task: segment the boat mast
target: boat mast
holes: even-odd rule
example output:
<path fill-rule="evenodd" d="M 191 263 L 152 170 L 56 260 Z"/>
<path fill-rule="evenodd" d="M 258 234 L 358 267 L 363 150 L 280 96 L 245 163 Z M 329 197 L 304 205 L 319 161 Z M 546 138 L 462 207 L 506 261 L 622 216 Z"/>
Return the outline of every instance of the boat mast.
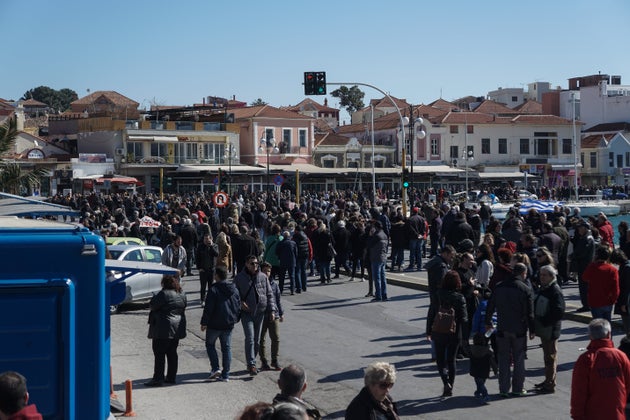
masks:
<path fill-rule="evenodd" d="M 579 199 L 578 184 L 578 163 L 577 146 L 576 123 L 576 119 L 575 96 L 575 92 L 571 92 L 572 112 L 573 147 L 574 159 L 574 182 L 576 201 L 580 200 Z"/>

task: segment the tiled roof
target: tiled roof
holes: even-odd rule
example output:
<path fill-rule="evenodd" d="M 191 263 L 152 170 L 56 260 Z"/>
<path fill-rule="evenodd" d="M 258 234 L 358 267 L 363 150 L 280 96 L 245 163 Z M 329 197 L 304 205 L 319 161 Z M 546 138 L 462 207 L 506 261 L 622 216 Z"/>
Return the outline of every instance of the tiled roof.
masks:
<path fill-rule="evenodd" d="M 371 99 L 369 105 L 365 107 L 360 111 L 370 111 L 370 104 L 375 108 L 393 108 L 392 102 L 388 97 L 384 97 L 379 99 Z M 390 96 L 399 109 L 409 108 L 410 104 L 404 99 L 399 99 L 391 95 Z"/>
<path fill-rule="evenodd" d="M 618 122 L 614 123 L 605 123 L 596 125 L 584 131 L 584 133 L 593 132 L 617 132 L 621 131 L 626 132 L 630 132 L 630 123 L 624 122 Z"/>
<path fill-rule="evenodd" d="M 497 118 L 493 115 L 474 112 L 450 112 L 445 115 L 441 122 L 445 124 L 485 124 L 489 123 L 496 122 Z"/>
<path fill-rule="evenodd" d="M 581 149 L 589 149 L 594 148 L 605 147 L 616 134 L 606 134 L 604 135 L 598 134 L 594 135 L 590 135 L 585 137 L 581 139 Z"/>
<path fill-rule="evenodd" d="M 428 104 L 428 106 L 441 110 L 445 112 L 449 112 L 453 110 L 454 109 L 460 109 L 453 103 L 445 100 L 440 98 L 440 99 Z"/>
<path fill-rule="evenodd" d="M 572 124 L 572 121 L 564 118 L 553 115 L 517 115 L 512 121 L 516 123 L 527 124 L 550 125 L 565 125 Z"/>
<path fill-rule="evenodd" d="M 44 107 L 48 106 L 48 105 L 39 101 L 35 100 L 31 98 L 23 101 L 21 101 L 21 104 L 26 107 Z"/>
<path fill-rule="evenodd" d="M 519 113 L 506 106 L 497 102 L 489 100 L 485 100 L 476 108 L 475 108 L 474 112 L 482 113 L 495 114 L 517 114 Z"/>
<path fill-rule="evenodd" d="M 280 109 L 284 109 L 289 111 L 298 112 L 305 110 L 316 110 L 319 112 L 337 112 L 340 110 L 322 105 L 315 101 L 310 98 L 306 98 L 294 106 L 280 107 Z"/>
<path fill-rule="evenodd" d="M 323 119 L 319 118 L 314 120 L 314 126 L 315 132 L 319 132 L 322 133 L 330 131 L 333 128 Z"/>
<path fill-rule="evenodd" d="M 84 97 L 72 102 L 71 105 L 89 105 L 97 101 L 99 98 L 104 97 L 109 101 L 114 104 L 119 106 L 132 105 L 136 107 L 140 104 L 114 91 L 96 91 Z"/>
<path fill-rule="evenodd" d="M 389 114 L 374 120 L 374 130 L 377 131 L 390 129 L 394 129 L 400 126 L 400 120 L 397 113 L 392 113 L 394 114 Z M 364 132 L 367 128 L 367 130 L 371 130 L 371 123 L 358 123 L 338 127 L 337 132 L 340 133 L 349 133 Z M 390 117 L 393 115 L 395 118 Z"/>
<path fill-rule="evenodd" d="M 331 133 L 323 134 L 324 135 L 319 134 L 315 135 L 315 145 L 318 146 L 324 145 L 329 146 L 342 146 L 347 145 L 351 138 L 334 133 L 330 132 Z"/>
<path fill-rule="evenodd" d="M 419 117 L 426 118 L 433 122 L 433 120 L 441 120 L 449 111 L 447 111 L 442 108 L 437 108 L 432 106 L 426 105 L 420 105 L 414 109 L 414 117 Z"/>
<path fill-rule="evenodd" d="M 303 119 L 308 120 L 313 118 L 293 112 L 281 109 L 268 105 L 263 105 L 261 106 L 257 106 L 233 109 L 229 111 L 235 114 L 235 120 L 259 117 L 260 118 L 274 118 L 297 119 Z"/>
<path fill-rule="evenodd" d="M 15 109 L 8 101 L 1 99 L 0 100 L 0 110 L 7 110 L 14 111 Z"/>
<path fill-rule="evenodd" d="M 521 104 L 514 108 L 514 111 L 517 111 L 522 114 L 543 114 L 543 109 L 542 104 L 536 101 L 532 100 L 528 100 L 522 104 Z"/>

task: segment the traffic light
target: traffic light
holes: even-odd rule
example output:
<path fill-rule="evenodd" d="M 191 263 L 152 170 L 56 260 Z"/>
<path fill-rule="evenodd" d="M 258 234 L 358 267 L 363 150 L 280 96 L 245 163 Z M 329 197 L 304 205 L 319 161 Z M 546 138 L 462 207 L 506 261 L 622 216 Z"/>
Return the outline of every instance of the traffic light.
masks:
<path fill-rule="evenodd" d="M 403 169 L 402 178 L 402 186 L 405 190 L 406 189 L 409 187 L 409 170 L 406 168 Z"/>
<path fill-rule="evenodd" d="M 326 72 L 304 72 L 304 89 L 305 95 L 326 95 Z"/>
<path fill-rule="evenodd" d="M 227 191 L 227 190 L 226 186 L 229 180 L 225 170 L 219 169 L 218 172 L 218 178 L 219 182 L 218 189 L 221 191 Z"/>

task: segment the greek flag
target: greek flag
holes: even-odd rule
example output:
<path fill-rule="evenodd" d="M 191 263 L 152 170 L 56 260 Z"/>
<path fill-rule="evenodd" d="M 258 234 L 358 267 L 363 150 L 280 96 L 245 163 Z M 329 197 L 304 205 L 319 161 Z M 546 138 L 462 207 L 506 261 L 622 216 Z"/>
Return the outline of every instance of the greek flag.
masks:
<path fill-rule="evenodd" d="M 554 211 L 554 206 L 559 206 L 563 204 L 558 201 L 545 201 L 530 199 L 524 199 L 521 203 L 519 210 L 519 214 L 527 214 L 531 208 L 535 209 L 539 212 L 550 213 Z"/>

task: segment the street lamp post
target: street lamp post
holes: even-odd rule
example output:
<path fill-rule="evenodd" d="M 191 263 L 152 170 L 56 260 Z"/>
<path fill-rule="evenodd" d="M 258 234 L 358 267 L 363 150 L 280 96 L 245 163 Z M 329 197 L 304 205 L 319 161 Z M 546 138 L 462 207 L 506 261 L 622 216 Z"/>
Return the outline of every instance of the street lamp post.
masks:
<path fill-rule="evenodd" d="M 414 143 L 418 140 L 424 139 L 426 136 L 426 132 L 424 126 L 423 127 L 424 122 L 423 118 L 417 117 L 414 121 L 413 116 L 413 105 L 410 105 L 410 117 L 406 121 L 409 125 L 409 142 L 410 168 L 410 186 L 413 190 L 414 186 L 414 166 L 415 156 L 414 147 Z"/>
<path fill-rule="evenodd" d="M 229 175 L 228 184 L 228 196 L 231 196 L 231 187 L 232 181 L 231 176 L 232 176 L 231 172 L 232 166 L 232 160 L 236 158 L 237 156 L 237 152 L 236 148 L 232 143 L 228 143 L 225 149 L 224 158 L 228 160 L 229 168 L 228 177 Z"/>
<path fill-rule="evenodd" d="M 275 138 L 267 139 L 264 135 L 260 140 L 259 152 L 266 152 L 266 170 L 267 198 L 267 203 L 270 203 L 271 194 L 270 193 L 270 152 L 274 153 L 278 153 L 279 150 L 276 144 Z"/>

